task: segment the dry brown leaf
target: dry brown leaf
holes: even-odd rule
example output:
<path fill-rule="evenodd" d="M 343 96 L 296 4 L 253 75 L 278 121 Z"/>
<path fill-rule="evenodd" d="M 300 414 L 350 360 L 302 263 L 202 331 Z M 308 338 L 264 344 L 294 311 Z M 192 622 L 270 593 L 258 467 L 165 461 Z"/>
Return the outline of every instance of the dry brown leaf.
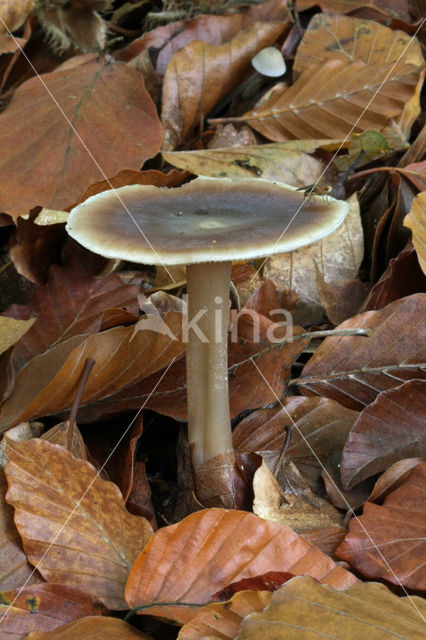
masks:
<path fill-rule="evenodd" d="M 83 460 L 87 460 L 87 453 L 85 444 L 81 432 L 75 423 L 71 425 L 69 421 L 64 421 L 51 428 L 42 435 L 41 438 L 50 442 L 58 445 L 70 451 L 74 457 L 79 458 Z M 68 448 L 69 433 L 72 428 L 72 434 L 71 447 Z"/>
<path fill-rule="evenodd" d="M 9 486 L 6 501 L 15 508 L 15 522 L 21 536 L 27 558 L 49 582 L 56 582 L 85 590 L 112 608 L 121 609 L 126 607 L 124 600 L 124 585 L 133 562 L 152 534 L 152 529 L 147 520 L 127 513 L 119 489 L 112 483 L 99 479 L 96 470 L 88 462 L 77 459 L 61 447 L 39 439 L 35 439 L 22 443 L 11 443 L 7 449 L 8 461 L 5 469 Z"/>
<path fill-rule="evenodd" d="M 231 510 L 209 509 L 192 514 L 177 524 L 165 527 L 156 532 L 133 566 L 126 588 L 126 600 L 130 607 L 139 607 L 138 612 L 169 618 L 181 624 L 188 622 L 196 615 L 200 606 L 210 602 L 213 594 L 233 581 L 262 574 L 269 570 L 289 572 L 295 574 L 306 573 L 338 589 L 344 589 L 357 579 L 313 547 L 290 529 L 277 523 L 268 522 L 250 513 Z M 157 569 L 161 561 L 161 572 Z"/>
<path fill-rule="evenodd" d="M 52 209 L 64 209 L 72 205 L 90 184 L 103 177 L 113 175 L 123 168 L 138 169 L 146 159 L 155 155 L 161 146 L 162 131 L 155 107 L 138 72 L 124 65 L 89 62 L 65 71 L 56 71 L 42 76 L 45 87 L 38 78 L 27 80 L 16 90 L 8 107 L 0 113 L 0 132 L 3 144 L 3 151 L 0 165 L 2 176 L 0 195 L 2 211 L 11 214 L 25 214 L 37 204 Z M 64 112 L 66 119 L 52 98 L 51 93 Z M 23 164 L 21 160 L 24 155 L 28 160 Z M 33 125 L 28 128 L 29 120 Z"/>
<path fill-rule="evenodd" d="M 284 24 L 276 22 L 269 23 L 256 23 L 238 34 L 229 42 L 219 46 L 215 46 L 201 41 L 193 41 L 174 54 L 167 68 L 164 78 L 162 100 L 162 113 L 161 117 L 164 129 L 163 149 L 174 150 L 208 114 L 215 104 L 231 90 L 249 72 L 251 58 L 262 48 L 273 45 L 283 30 Z"/>
<path fill-rule="evenodd" d="M 341 286 L 357 277 L 364 251 L 363 233 L 360 216 L 359 206 L 356 197 L 348 199 L 349 211 L 344 221 L 339 228 L 324 239 L 295 251 L 269 257 L 264 266 L 264 277 L 269 278 L 282 290 L 292 290 L 298 295 L 296 306 L 292 311 L 293 321 L 297 324 L 311 324 L 318 323 L 324 320 L 325 312 L 324 304 L 327 298 L 327 294 L 324 288 L 325 283 L 331 289 Z M 342 308 L 345 302 L 343 298 L 337 308 Z M 356 314 L 357 308 L 353 308 L 352 312 Z"/>
<path fill-rule="evenodd" d="M 263 612 L 255 613 L 243 620 L 238 636 L 238 640 L 275 640 L 281 638 L 286 640 L 317 639 L 326 637 L 342 640 L 357 640 L 361 638 L 371 640 L 389 640 L 392 636 L 404 640 L 418 640 L 424 633 L 424 621 L 423 616 L 426 612 L 425 601 L 419 597 L 399 597 L 382 585 L 373 583 L 356 583 L 344 591 L 336 591 L 306 576 L 292 579 L 272 595 L 271 603 Z"/>
<path fill-rule="evenodd" d="M 419 464 L 426 462 L 426 458 L 410 458 L 398 461 L 390 467 L 378 478 L 368 499 L 369 502 L 379 503 L 392 491 L 399 487 L 408 477 L 413 469 Z"/>
<path fill-rule="evenodd" d="M 348 490 L 363 480 L 386 469 L 399 460 L 413 456 L 426 456 L 426 380 L 411 380 L 393 389 L 381 392 L 374 401 L 363 410 L 353 426 L 343 449 L 340 470 L 343 489 Z"/>
<path fill-rule="evenodd" d="M 0 640 L 20 640 L 27 636 L 31 631 L 49 631 L 55 629 L 68 622 L 87 616 L 109 615 L 105 606 L 87 593 L 59 584 L 42 584 L 40 585 L 26 586 L 17 590 L 0 592 Z"/>
<path fill-rule="evenodd" d="M 138 287 L 124 284 L 118 275 L 112 273 L 100 278 L 91 276 L 81 267 L 64 268 L 53 264 L 49 270 L 49 281 L 43 286 L 37 288 L 29 306 L 14 305 L 5 312 L 14 318 L 35 317 L 31 321 L 33 325 L 15 348 L 13 354 L 14 368 L 18 370 L 32 359 L 71 337 L 81 334 L 91 334 L 105 328 L 105 314 L 109 311 L 107 327 L 113 326 L 111 314 L 115 311 L 117 318 L 116 324 L 120 324 L 122 310 L 137 315 L 138 311 Z M 8 321 L 18 322 L 12 319 Z"/>
<path fill-rule="evenodd" d="M 0 354 L 4 352 L 19 341 L 30 329 L 36 320 L 36 318 L 32 317 L 27 320 L 21 320 L 2 316 L 0 319 Z"/>
<path fill-rule="evenodd" d="M 313 140 L 310 147 L 302 142 L 303 146 L 311 150 L 299 149 L 293 140 L 289 142 L 254 146 L 247 146 L 242 148 L 234 147 L 227 149 L 214 149 L 197 151 L 163 152 L 164 159 L 171 164 L 194 174 L 215 177 L 226 177 L 234 179 L 257 176 L 266 179 L 286 183 L 296 187 L 300 187 L 314 183 L 322 176 L 323 167 L 321 162 L 307 153 L 313 153 L 322 141 L 318 141 L 318 146 Z"/>
<path fill-rule="evenodd" d="M 35 438 L 40 437 L 44 429 L 44 424 L 40 422 L 23 422 L 6 431 L 3 438 L 0 442 L 0 465 L 3 469 L 7 461 L 6 449 L 9 441 L 11 440 L 16 441 L 23 441 Z"/>
<path fill-rule="evenodd" d="M 17 30 L 24 23 L 34 7 L 35 4 L 35 0 L 1 0 L 0 5 L 0 33 L 8 33 L 8 30 L 13 31 Z"/>
<path fill-rule="evenodd" d="M 72 337 L 41 355 L 33 358 L 17 375 L 13 393 L 5 402 L 0 413 L 0 425 L 6 427 L 28 419 L 70 410 L 87 358 L 93 358 L 95 362 L 84 391 L 81 401 L 81 406 L 110 396 L 132 385 L 166 366 L 182 353 L 185 345 L 177 338 L 173 339 L 152 329 L 140 330 L 135 334 L 134 326 L 114 328 L 95 335 L 80 335 Z M 179 336 L 181 328 L 181 314 L 170 314 L 165 322 L 173 335 Z"/>
<path fill-rule="evenodd" d="M 293 483 L 293 491 L 287 486 L 282 487 L 264 461 L 261 466 L 255 471 L 253 482 L 254 499 L 253 506 L 253 513 L 266 520 L 286 525 L 298 533 L 327 528 L 336 524 L 342 524 L 343 516 L 328 501 L 316 496 L 305 486 L 301 492 Z M 293 468 L 292 473 L 297 476 L 297 469 Z M 287 462 L 287 466 L 292 464 Z"/>
<path fill-rule="evenodd" d="M 23 584 L 29 585 L 44 582 L 41 576 L 28 562 L 22 548 L 21 539 L 14 523 L 14 511 L 12 507 L 6 503 L 5 496 L 7 488 L 7 482 L 3 469 L 0 467 L 0 584 L 2 589 L 10 589 L 21 588 Z"/>
<path fill-rule="evenodd" d="M 415 95 L 421 70 L 413 65 L 396 66 L 392 64 L 380 66 L 368 65 L 359 59 L 349 64 L 341 60 L 333 59 L 305 70 L 292 86 L 275 91 L 268 100 L 239 118 L 233 120 L 242 120 L 270 140 L 278 142 L 309 137 L 316 139 L 326 138 L 345 139 L 350 131 L 357 133 L 370 129 L 382 130 L 390 118 L 398 117 L 402 112 L 406 103 Z"/>
<path fill-rule="evenodd" d="M 326 339 L 304 368 L 302 376 L 297 379 L 297 383 L 305 393 L 329 397 L 352 409 L 360 409 L 374 401 L 378 393 L 395 387 L 413 378 L 424 379 L 425 347 L 421 338 L 425 325 L 426 294 L 415 294 L 394 302 L 379 311 L 368 311 L 340 324 L 338 329 L 357 328 L 371 329 L 373 333 L 370 337 L 331 337 Z"/>
<path fill-rule="evenodd" d="M 174 22 L 165 26 L 159 27 L 134 40 L 118 54 L 118 59 L 126 61 L 132 60 L 146 50 L 152 47 L 158 50 L 158 57 L 156 63 L 156 71 L 163 75 L 173 54 L 186 45 L 195 40 L 202 41 L 214 45 L 221 45 L 230 40 L 236 35 L 256 22 L 289 21 L 290 17 L 286 0 L 268 0 L 258 5 L 250 5 L 247 10 L 240 13 L 234 13 L 227 15 L 200 15 L 191 20 Z"/>
<path fill-rule="evenodd" d="M 183 626 L 178 635 L 178 640 L 201 640 L 210 634 L 215 638 L 222 640 L 232 640 L 236 637 L 241 623 L 244 618 L 252 613 L 263 610 L 270 602 L 272 595 L 271 591 L 240 591 L 233 596 L 228 602 L 222 603 L 213 603 L 201 608 L 195 618 Z"/>
<path fill-rule="evenodd" d="M 342 15 L 318 13 L 311 20 L 296 53 L 293 70 L 298 75 L 308 68 L 329 59 L 336 59 L 352 62 L 356 60 L 361 60 L 370 65 L 378 66 L 402 60 L 407 64 L 422 66 L 424 62 L 420 43 L 414 38 L 402 31 L 394 30 L 375 21 L 359 19 Z"/>
<path fill-rule="evenodd" d="M 426 273 L 426 191 L 418 194 L 414 200 L 413 200 L 410 213 L 404 218 L 404 225 L 412 230 L 413 236 L 413 245 L 416 250 L 419 262 L 425 275 Z"/>
<path fill-rule="evenodd" d="M 46 632 L 32 632 L 23 640 L 129 640 L 152 640 L 151 636 L 136 629 L 132 626 L 120 619 L 107 617 L 89 616 L 66 624 L 52 631 Z"/>
<path fill-rule="evenodd" d="M 356 519 L 352 518 L 349 524 L 349 532 L 336 551 L 336 555 L 347 562 L 368 578 L 384 579 L 394 584 L 401 585 L 414 590 L 426 590 L 426 543 L 424 535 L 426 524 L 426 462 L 416 466 L 406 481 L 394 491 L 387 496 L 382 507 L 369 502 L 364 505 L 363 515 Z"/>

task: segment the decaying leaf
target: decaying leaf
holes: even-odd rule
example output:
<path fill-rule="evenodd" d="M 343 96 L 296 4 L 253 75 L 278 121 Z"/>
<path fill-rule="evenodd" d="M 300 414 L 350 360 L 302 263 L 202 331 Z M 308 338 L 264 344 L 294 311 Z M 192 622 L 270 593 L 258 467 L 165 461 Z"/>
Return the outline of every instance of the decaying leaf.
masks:
<path fill-rule="evenodd" d="M 160 147 L 162 136 L 161 126 L 154 104 L 145 89 L 141 74 L 125 65 L 90 62 L 67 70 L 44 74 L 42 84 L 38 78 L 29 79 L 17 89 L 8 107 L 0 113 L 0 133 L 4 145 L 0 164 L 2 175 L 0 194 L 2 211 L 12 214 L 27 214 L 36 204 L 52 209 L 64 209 L 72 205 L 92 182 L 117 173 L 122 167 L 137 169 L 148 158 L 156 154 Z M 58 107 L 50 95 L 54 95 L 63 113 Z M 21 163 L 22 156 L 27 156 L 27 162 Z M 33 125 L 28 128 L 29 120 Z"/>
<path fill-rule="evenodd" d="M 70 621 L 89 616 L 108 615 L 108 611 L 102 603 L 96 600 L 89 594 L 79 590 L 59 584 L 38 584 L 11 591 L 0 591 L 0 640 L 6 640 L 10 638 L 14 640 L 21 640 L 33 631 L 48 631 L 58 628 Z"/>
<path fill-rule="evenodd" d="M 363 410 L 353 426 L 343 450 L 340 469 L 341 478 L 344 489 L 349 489 L 366 478 L 386 469 L 399 460 L 413 456 L 426 456 L 426 380 L 411 380 L 393 389 L 381 392 L 373 403 L 369 405 Z"/>
<path fill-rule="evenodd" d="M 0 4 L 0 33 L 7 33 L 9 30 L 13 32 L 19 28 L 25 21 L 34 7 L 35 3 L 35 0 L 3 0 Z"/>
<path fill-rule="evenodd" d="M 424 332 L 425 318 L 426 294 L 415 294 L 389 304 L 383 310 L 366 312 L 342 323 L 339 328 L 357 327 L 372 330 L 371 337 L 355 337 L 327 338 L 304 368 L 302 377 L 296 381 L 304 392 L 331 397 L 349 408 L 360 409 L 374 401 L 379 393 L 395 387 L 413 378 L 424 379 L 425 345 L 419 338 Z"/>
<path fill-rule="evenodd" d="M 424 536 L 426 525 L 426 462 L 416 466 L 403 484 L 387 496 L 382 506 L 366 502 L 361 518 L 350 520 L 349 532 L 336 551 L 336 555 L 345 560 L 364 575 L 370 578 L 384 579 L 392 583 L 416 590 L 426 590 L 425 556 L 426 550 L 426 542 Z"/>
<path fill-rule="evenodd" d="M 317 143 L 310 141 L 301 141 L 299 149 L 297 141 L 254 146 L 234 147 L 227 149 L 213 149 L 197 151 L 163 152 L 164 159 L 171 164 L 194 174 L 215 177 L 227 177 L 231 179 L 259 177 L 289 184 L 296 187 L 302 187 L 306 185 L 315 183 L 321 176 L 323 170 L 322 163 L 308 154 L 314 152 L 317 147 Z M 319 147 L 329 141 L 317 141 Z"/>
<path fill-rule="evenodd" d="M 300 640 L 305 637 L 313 639 L 327 637 L 342 640 L 357 640 L 362 637 L 371 640 L 388 640 L 392 637 L 397 637 L 402 640 L 417 640 L 423 633 L 426 610 L 425 602 L 419 597 L 398 597 L 381 584 L 356 583 L 344 591 L 336 591 L 327 586 L 318 583 L 310 577 L 296 577 L 274 593 L 269 606 L 262 612 L 253 614 L 242 621 L 237 640 L 272 640 L 283 637 L 287 640 Z"/>
<path fill-rule="evenodd" d="M 324 288 L 324 284 L 333 289 L 356 278 L 363 255 L 363 234 L 358 203 L 356 198 L 351 198 L 348 202 L 350 206 L 345 220 L 338 229 L 323 239 L 310 245 L 294 251 L 269 257 L 264 266 L 264 276 L 271 279 L 282 290 L 292 290 L 297 294 L 298 298 L 295 309 L 291 309 L 293 320 L 296 324 L 309 324 L 323 321 L 325 314 L 324 303 L 327 299 L 327 293 Z M 341 308 L 347 299 L 342 298 L 337 307 Z M 358 310 L 354 307 L 353 314 Z"/>
<path fill-rule="evenodd" d="M 49 582 L 57 582 L 85 590 L 111 608 L 122 609 L 126 607 L 124 600 L 124 585 L 133 562 L 152 534 L 152 529 L 147 520 L 127 513 L 120 493 L 115 484 L 100 479 L 94 467 L 85 461 L 77 459 L 61 447 L 39 439 L 35 439 L 22 443 L 11 443 L 8 448 L 8 462 L 5 469 L 9 486 L 6 500 L 15 508 L 15 523 L 20 533 L 27 558 Z"/>
<path fill-rule="evenodd" d="M 302 490 L 289 480 L 287 487 L 282 487 L 263 460 L 261 465 L 255 472 L 253 483 L 254 498 L 253 511 L 258 516 L 270 521 L 278 522 L 287 526 L 298 533 L 325 528 L 342 523 L 343 517 L 328 501 L 316 496 L 305 485 Z M 299 483 L 303 480 L 294 464 L 288 462 L 286 466 L 287 473 L 292 473 Z"/>
<path fill-rule="evenodd" d="M 418 259 L 424 273 L 426 274 L 426 191 L 422 191 L 413 201 L 411 210 L 404 220 L 404 225 L 410 228 L 413 234 L 413 243 L 417 253 Z"/>
<path fill-rule="evenodd" d="M 130 607 L 137 607 L 139 613 L 156 615 L 172 619 L 181 624 L 186 623 L 194 617 L 201 606 L 211 601 L 211 595 L 233 581 L 246 577 L 255 576 L 268 570 L 284 571 L 296 574 L 307 573 L 338 589 L 344 589 L 357 579 L 313 547 L 290 529 L 277 523 L 267 522 L 252 514 L 241 511 L 209 509 L 192 514 L 177 524 L 165 527 L 156 532 L 133 566 L 126 588 L 126 601 Z M 162 570 L 157 570 L 160 561 Z"/>

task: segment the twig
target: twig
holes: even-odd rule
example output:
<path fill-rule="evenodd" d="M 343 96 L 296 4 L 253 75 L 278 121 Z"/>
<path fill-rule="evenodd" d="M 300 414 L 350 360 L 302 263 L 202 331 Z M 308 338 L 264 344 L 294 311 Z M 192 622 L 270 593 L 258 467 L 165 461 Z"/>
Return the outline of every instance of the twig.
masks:
<path fill-rule="evenodd" d="M 81 399 L 84 390 L 88 380 L 90 374 L 93 367 L 95 363 L 95 360 L 91 358 L 87 358 L 83 369 L 80 382 L 73 403 L 69 419 L 69 425 L 67 441 L 67 449 L 71 452 L 74 429 L 75 422 Z"/>
<path fill-rule="evenodd" d="M 373 332 L 369 329 L 355 328 L 353 329 L 341 329 L 317 331 L 300 334 L 285 339 L 279 342 L 269 345 L 257 353 L 250 356 L 244 360 L 228 367 L 228 374 L 232 375 L 237 368 L 251 361 L 256 360 L 275 348 L 276 349 L 281 350 L 285 345 L 298 340 L 309 338 L 310 340 L 325 337 L 359 336 L 364 337 L 370 337 Z"/>

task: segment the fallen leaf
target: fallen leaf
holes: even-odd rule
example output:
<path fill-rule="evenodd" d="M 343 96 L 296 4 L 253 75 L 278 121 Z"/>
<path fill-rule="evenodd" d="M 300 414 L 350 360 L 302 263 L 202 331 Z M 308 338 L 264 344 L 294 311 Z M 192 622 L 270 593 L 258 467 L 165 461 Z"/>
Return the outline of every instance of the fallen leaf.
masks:
<path fill-rule="evenodd" d="M 25 420 L 70 410 L 87 358 L 93 358 L 95 362 L 81 399 L 81 407 L 100 399 L 107 398 L 168 365 L 183 352 L 184 345 L 178 338 L 174 339 L 150 329 L 134 333 L 134 326 L 114 328 L 95 335 L 79 335 L 72 337 L 52 348 L 44 354 L 35 357 L 18 373 L 13 394 L 4 402 L 0 415 L 0 424 L 5 427 Z M 170 314 L 166 324 L 173 335 L 178 335 L 181 328 L 180 314 Z"/>
<path fill-rule="evenodd" d="M 184 625 L 181 629 L 178 636 L 178 640 L 202 640 L 206 636 L 210 636 L 224 640 L 234 640 L 238 633 L 242 621 L 246 616 L 258 611 L 262 611 L 270 602 L 272 595 L 271 591 L 251 591 L 250 590 L 237 592 L 227 603 L 213 603 L 201 608 L 194 619 Z"/>
<path fill-rule="evenodd" d="M 33 632 L 26 636 L 24 640 L 119 640 L 152 640 L 152 637 L 136 629 L 132 626 L 120 619 L 107 617 L 89 616 L 66 624 L 52 631 L 46 632 Z"/>
<path fill-rule="evenodd" d="M 401 485 L 408 477 L 413 469 L 419 464 L 426 462 L 426 458 L 410 458 L 398 461 L 391 466 L 378 478 L 370 495 L 367 501 L 380 504 L 387 495 Z"/>
<path fill-rule="evenodd" d="M 69 421 L 64 421 L 51 428 L 42 435 L 41 438 L 66 449 L 75 457 L 83 460 L 87 460 L 87 453 L 85 444 L 81 433 L 76 424 L 71 425 Z M 71 447 L 68 449 L 69 432 L 72 427 L 72 434 Z"/>
<path fill-rule="evenodd" d="M 363 60 L 366 64 L 378 66 L 402 60 L 407 64 L 422 66 L 424 62 L 420 44 L 417 39 L 399 30 L 394 30 L 375 21 L 358 19 L 353 17 L 339 15 L 333 11 L 329 13 L 319 13 L 313 16 L 298 48 L 294 63 L 294 72 L 298 75 L 310 67 L 329 59 L 335 59 L 352 62 L 356 60 Z"/>
<path fill-rule="evenodd" d="M 92 277 L 81 267 L 64 268 L 53 264 L 49 271 L 49 281 L 43 286 L 37 288 L 30 304 L 25 307 L 14 305 L 5 312 L 14 318 L 34 317 L 31 321 L 32 328 L 23 336 L 13 352 L 13 362 L 17 371 L 34 357 L 46 352 L 59 343 L 79 334 L 97 333 L 103 327 L 103 320 L 105 312 L 116 309 L 119 323 L 119 309 L 138 315 L 138 303 L 137 298 L 139 291 L 137 287 L 125 285 L 115 273 L 99 278 Z M 18 320 L 7 319 L 12 323 Z"/>
<path fill-rule="evenodd" d="M 44 429 L 43 423 L 39 422 L 23 422 L 6 431 L 3 438 L 0 442 L 0 465 L 3 469 L 7 461 L 6 449 L 9 441 L 11 440 L 16 441 L 23 441 L 35 438 L 40 437 Z"/>
<path fill-rule="evenodd" d="M 371 329 L 374 334 L 370 337 L 328 337 L 321 345 L 314 356 L 310 359 L 297 382 L 304 393 L 327 396 L 336 400 L 349 408 L 360 409 L 374 401 L 379 393 L 393 388 L 413 378 L 423 379 L 424 355 L 423 343 L 419 338 L 424 330 L 426 294 L 415 294 L 389 304 L 383 310 L 366 312 L 342 323 L 338 329 L 357 328 Z"/>
<path fill-rule="evenodd" d="M 305 477 L 309 478 L 312 489 L 318 492 L 322 486 L 321 471 L 324 464 L 331 463 L 337 467 L 340 461 L 341 453 L 348 434 L 357 417 L 358 413 L 345 408 L 334 401 L 323 398 L 297 396 L 283 399 L 279 408 L 259 409 L 242 420 L 233 431 L 233 441 L 236 451 L 277 451 L 275 459 L 271 461 L 271 465 L 275 464 L 278 454 L 283 449 L 286 438 L 286 426 L 291 428 L 291 439 L 286 451 L 286 457 L 294 462 Z"/>
<path fill-rule="evenodd" d="M 130 61 L 147 49 L 152 48 L 158 50 L 158 57 L 155 65 L 157 72 L 163 75 L 174 53 L 194 40 L 202 41 L 211 45 L 220 45 L 227 42 L 240 32 L 256 22 L 288 21 L 290 17 L 286 0 L 269 0 L 258 5 L 251 5 L 247 10 L 227 15 L 200 15 L 191 20 L 174 22 L 165 26 L 161 26 L 146 33 L 140 38 L 134 40 L 117 55 L 119 60 Z"/>
<path fill-rule="evenodd" d="M 99 479 L 96 470 L 88 462 L 77 459 L 61 447 L 39 439 L 35 439 L 22 443 L 11 443 L 8 448 L 8 462 L 5 469 L 9 486 L 6 500 L 15 508 L 15 522 L 21 536 L 27 558 L 49 582 L 56 582 L 85 590 L 111 608 L 122 609 L 126 607 L 123 599 L 125 582 L 133 562 L 152 534 L 152 529 L 146 520 L 126 512 L 121 494 L 113 483 Z"/>
<path fill-rule="evenodd" d="M 424 535 L 426 524 L 426 462 L 416 466 L 406 481 L 394 491 L 387 496 L 382 507 L 369 502 L 364 505 L 363 515 L 358 518 L 352 518 L 349 524 L 349 532 L 336 551 L 336 555 L 350 564 L 366 577 L 383 579 L 397 585 L 416 590 L 426 590 L 425 558 L 426 546 Z"/>
<path fill-rule="evenodd" d="M 7 33 L 9 30 L 13 32 L 21 27 L 31 12 L 34 7 L 35 0 L 2 0 L 0 7 L 0 33 Z"/>
<path fill-rule="evenodd" d="M 138 169 L 146 159 L 155 155 L 161 146 L 162 131 L 155 107 L 144 87 L 142 78 L 138 72 L 122 64 L 103 64 L 91 62 L 65 71 L 56 71 L 42 76 L 44 86 L 38 78 L 29 79 L 16 90 L 8 107 L 0 113 L 0 132 L 4 143 L 1 163 L 2 183 L 0 194 L 3 211 L 12 215 L 25 214 L 37 204 L 53 209 L 64 209 L 73 204 L 91 183 L 105 176 L 113 175 L 124 167 Z M 24 167 L 21 160 L 23 154 L 29 157 Z M 51 98 L 52 93 L 66 117 Z M 27 122 L 32 121 L 32 127 L 28 130 Z"/>
<path fill-rule="evenodd" d="M 165 527 L 156 532 L 133 566 L 126 588 L 126 600 L 131 608 L 138 607 L 138 612 L 169 618 L 180 624 L 186 623 L 195 616 L 200 606 L 208 603 L 214 593 L 233 581 L 258 575 L 269 569 L 297 574 L 305 572 L 341 590 L 356 581 L 355 577 L 337 565 L 329 558 L 313 547 L 290 529 L 282 525 L 265 521 L 247 512 L 217 509 L 209 509 L 194 513 L 175 525 Z M 158 571 L 160 559 L 162 571 Z"/>
<path fill-rule="evenodd" d="M 238 635 L 238 640 L 274 640 L 278 638 L 289 640 L 300 640 L 304 638 L 330 637 L 343 640 L 356 640 L 367 637 L 371 640 L 388 640 L 393 636 L 405 640 L 416 640 L 422 635 L 424 627 L 423 613 L 426 613 L 425 601 L 418 597 L 399 597 L 382 585 L 373 583 L 356 583 L 344 591 L 337 591 L 306 576 L 295 578 L 273 593 L 270 604 L 264 611 L 252 614 L 243 620 Z"/>
<path fill-rule="evenodd" d="M 279 523 L 287 526 L 297 533 L 326 528 L 338 524 L 342 524 L 342 516 L 328 501 L 316 496 L 305 486 L 301 492 L 290 481 L 288 486 L 282 487 L 264 461 L 255 473 L 253 483 L 254 498 L 253 507 L 253 513 L 266 520 Z M 292 468 L 292 473 L 297 476 L 297 469 Z"/>
<path fill-rule="evenodd" d="M 400 459 L 416 456 L 426 456 L 426 433 L 424 428 L 426 421 L 426 380 L 412 380 L 392 389 L 379 393 L 376 399 L 363 410 L 354 424 L 343 449 L 340 470 L 343 488 L 348 490 L 366 478 L 385 470 Z"/>
<path fill-rule="evenodd" d="M 412 294 L 426 291 L 426 277 L 419 265 L 415 250 L 411 247 L 400 252 L 396 258 L 391 259 L 385 271 L 378 282 L 374 286 L 371 291 L 361 310 L 362 311 L 381 309 L 393 301 Z"/>
<path fill-rule="evenodd" d="M 212 596 L 217 601 L 223 602 L 232 598 L 234 594 L 243 591 L 251 590 L 254 591 L 273 591 L 286 582 L 295 576 L 291 573 L 285 572 L 269 571 L 269 572 L 250 578 L 246 578 L 232 583 Z"/>
<path fill-rule="evenodd" d="M 251 58 L 262 48 L 272 45 L 283 31 L 283 24 L 275 21 L 270 23 L 256 23 L 235 35 L 232 40 L 224 44 L 217 46 L 200 41 L 193 41 L 175 53 L 171 58 L 164 77 L 162 97 L 162 113 L 161 117 L 164 129 L 163 150 L 174 150 L 206 116 L 219 100 L 223 97 L 249 72 Z"/>
<path fill-rule="evenodd" d="M 38 571 L 33 568 L 28 562 L 22 547 L 21 539 L 14 523 L 14 511 L 12 507 L 6 503 L 5 496 L 7 488 L 7 482 L 3 469 L 0 467 L 0 584 L 3 589 L 10 589 L 21 588 L 23 584 L 28 585 L 44 582 Z"/>
<path fill-rule="evenodd" d="M 333 525 L 325 528 L 302 532 L 301 537 L 327 555 L 335 559 L 335 551 L 347 533 L 346 529 L 337 525 Z"/>
<path fill-rule="evenodd" d="M 90 595 L 79 590 L 59 584 L 37 584 L 10 591 L 0 591 L 0 640 L 20 640 L 24 638 L 32 631 L 49 631 L 55 629 L 68 622 L 87 616 L 93 616 L 108 615 L 108 611 L 105 606 Z"/>
<path fill-rule="evenodd" d="M 263 274 L 265 278 L 269 278 L 282 290 L 292 290 L 297 294 L 298 298 L 296 305 L 292 312 L 293 322 L 302 325 L 318 323 L 324 321 L 325 313 L 323 302 L 325 293 L 323 285 L 334 288 L 356 278 L 363 257 L 364 249 L 363 234 L 358 203 L 356 197 L 349 200 L 349 212 L 344 221 L 338 229 L 323 239 L 310 245 L 294 251 L 270 256 L 265 263 Z"/>
<path fill-rule="evenodd" d="M 256 176 L 261 178 L 280 182 L 299 187 L 315 183 L 322 175 L 323 167 L 321 162 L 307 154 L 315 151 L 316 145 L 315 140 L 310 146 L 311 151 L 299 150 L 293 140 L 289 142 L 264 145 L 237 147 L 232 147 L 228 149 L 213 149 L 196 151 L 162 152 L 163 158 L 172 165 L 181 169 L 185 169 L 196 175 L 201 175 L 213 177 L 225 177 L 233 179 Z M 321 146 L 320 140 L 317 146 Z"/>
<path fill-rule="evenodd" d="M 0 319 L 0 353 L 3 353 L 12 346 L 16 344 L 30 329 L 36 320 L 35 317 L 23 320 L 2 316 Z"/>
<path fill-rule="evenodd" d="M 426 190 L 421 193 L 419 193 L 413 201 L 410 213 L 404 218 L 404 225 L 411 229 L 413 234 L 413 245 L 416 250 L 419 262 L 424 273 L 426 274 Z"/>
<path fill-rule="evenodd" d="M 357 133 L 370 129 L 382 130 L 389 119 L 400 116 L 405 105 L 416 93 L 420 69 L 412 65 L 397 66 L 390 64 L 380 66 L 368 65 L 360 60 L 349 63 L 334 58 L 304 71 L 291 87 L 284 86 L 281 90 L 275 91 L 267 101 L 238 118 L 232 118 L 233 121 L 244 121 L 268 139 L 277 142 L 310 137 L 314 139 L 329 138 L 344 140 L 355 122 L 353 131 Z"/>

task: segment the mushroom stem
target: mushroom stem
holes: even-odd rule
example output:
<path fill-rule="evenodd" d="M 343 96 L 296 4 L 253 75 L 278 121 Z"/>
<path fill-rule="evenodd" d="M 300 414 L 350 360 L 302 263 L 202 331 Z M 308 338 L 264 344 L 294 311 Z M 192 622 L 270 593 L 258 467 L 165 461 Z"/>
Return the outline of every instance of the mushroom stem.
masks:
<path fill-rule="evenodd" d="M 194 468 L 210 458 L 232 450 L 232 437 L 230 420 L 227 365 L 228 359 L 228 315 L 231 262 L 212 262 L 201 264 L 187 265 L 188 318 L 187 371 L 188 420 L 189 443 L 193 446 L 192 459 Z"/>

